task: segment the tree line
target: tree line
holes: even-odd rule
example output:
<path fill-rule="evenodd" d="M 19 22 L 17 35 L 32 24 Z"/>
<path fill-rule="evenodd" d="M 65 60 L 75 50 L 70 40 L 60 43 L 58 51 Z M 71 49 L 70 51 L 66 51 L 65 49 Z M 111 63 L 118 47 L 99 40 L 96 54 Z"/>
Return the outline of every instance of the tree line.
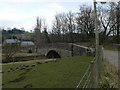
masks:
<path fill-rule="evenodd" d="M 94 11 L 91 7 L 84 5 L 82 7 L 81 5 L 78 12 L 72 12 L 70 11 L 66 13 L 59 13 L 55 15 L 54 21 L 52 25 L 52 29 L 50 33 L 49 34 L 47 33 L 46 34 L 44 33 L 45 37 L 43 38 L 46 39 L 48 43 L 53 42 L 53 43 L 60 42 L 73 43 L 82 42 L 93 41 L 95 38 L 95 20 Z M 99 33 L 100 39 L 100 44 L 104 44 L 102 43 L 110 41 L 112 42 L 116 42 L 118 40 L 119 26 L 120 26 L 118 22 L 120 13 L 119 6 L 118 4 L 112 2 L 107 4 L 106 4 L 104 8 L 102 5 L 98 5 L 97 8 L 97 20 Z M 42 19 L 40 19 L 40 29 L 41 31 L 43 26 L 43 32 L 46 32 L 47 32 L 47 26 L 43 25 L 42 23 Z M 38 34 L 37 32 L 36 35 Z M 38 36 L 40 36 L 39 34 Z M 44 23 L 44 20 L 43 21 Z"/>
<path fill-rule="evenodd" d="M 91 7 L 86 5 L 81 5 L 78 12 L 74 12 L 70 11 L 66 13 L 59 13 L 55 15 L 54 20 L 52 24 L 52 29 L 48 34 L 48 27 L 45 21 L 45 19 L 39 18 L 37 20 L 36 28 L 35 28 L 34 32 L 28 35 L 28 34 L 25 35 L 29 36 L 29 40 L 33 41 L 40 44 L 41 43 L 54 43 L 59 42 L 72 43 L 87 42 L 94 41 L 95 37 L 95 22 L 94 11 Z M 103 5 L 98 4 L 97 7 L 97 16 L 98 27 L 100 39 L 100 44 L 110 41 L 116 43 L 117 39 L 118 41 L 119 33 L 119 29 L 120 23 L 119 25 L 120 17 L 119 19 L 120 12 L 119 7 L 120 5 L 112 2 L 106 4 L 104 8 Z M 23 29 L 12 28 L 14 29 L 7 30 L 3 30 L 2 32 L 3 36 L 2 40 L 6 39 L 7 38 L 17 38 L 16 34 L 21 34 L 25 33 L 25 30 Z M 37 29 L 39 30 L 36 30 Z"/>

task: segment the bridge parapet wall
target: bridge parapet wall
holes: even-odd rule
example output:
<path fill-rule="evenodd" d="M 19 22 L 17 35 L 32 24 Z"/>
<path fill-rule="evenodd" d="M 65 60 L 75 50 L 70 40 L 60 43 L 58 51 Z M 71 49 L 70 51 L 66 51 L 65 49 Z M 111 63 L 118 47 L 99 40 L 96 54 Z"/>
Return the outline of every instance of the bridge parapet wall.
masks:
<path fill-rule="evenodd" d="M 61 58 L 68 57 L 72 56 L 71 55 L 71 51 L 66 50 L 62 49 L 54 48 L 41 48 L 43 49 L 39 49 L 38 52 L 40 52 L 40 53 L 45 55 L 46 57 L 48 53 L 48 52 L 52 51 L 52 50 L 56 52 L 60 55 Z"/>
<path fill-rule="evenodd" d="M 73 56 L 87 56 L 87 48 L 83 47 L 77 46 L 73 44 Z"/>
<path fill-rule="evenodd" d="M 82 46 L 80 45 L 69 43 L 56 43 L 52 44 L 53 43 L 49 44 L 48 44 L 40 48 L 39 47 L 39 52 L 45 55 L 51 50 L 53 50 L 57 52 L 58 52 L 58 54 L 62 57 L 67 57 L 72 56 L 72 49 L 73 51 L 73 56 L 87 56 L 88 55 L 88 51 L 89 51 L 91 50 L 87 47 Z"/>
<path fill-rule="evenodd" d="M 40 49 L 45 48 L 55 48 L 67 50 L 71 51 L 71 44 L 67 43 L 50 43 L 48 44 L 47 44 L 43 46 L 40 47 Z"/>

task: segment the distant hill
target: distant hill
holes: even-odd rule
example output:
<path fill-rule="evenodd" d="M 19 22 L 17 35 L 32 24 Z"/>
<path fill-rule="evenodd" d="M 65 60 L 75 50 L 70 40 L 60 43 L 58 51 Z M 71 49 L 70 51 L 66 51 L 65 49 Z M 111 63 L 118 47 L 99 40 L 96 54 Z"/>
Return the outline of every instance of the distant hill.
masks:
<path fill-rule="evenodd" d="M 2 32 L 2 42 L 6 39 L 13 39 L 26 40 L 31 40 L 32 37 L 32 33 L 28 32 L 23 29 L 13 28 L 14 29 L 7 30 L 3 29 Z"/>

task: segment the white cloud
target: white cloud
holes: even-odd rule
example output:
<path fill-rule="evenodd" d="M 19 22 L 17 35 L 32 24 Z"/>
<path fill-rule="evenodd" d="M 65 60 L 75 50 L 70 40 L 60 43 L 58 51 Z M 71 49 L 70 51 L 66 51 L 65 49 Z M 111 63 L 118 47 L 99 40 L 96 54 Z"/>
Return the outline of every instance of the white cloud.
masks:
<path fill-rule="evenodd" d="M 59 12 L 64 12 L 68 10 L 66 8 L 62 6 L 57 3 L 48 3 L 50 4 L 46 4 L 45 7 L 40 8 L 42 7 L 39 8 L 34 12 L 39 13 L 42 15 L 43 14 L 49 14 Z"/>
<path fill-rule="evenodd" d="M 24 22 L 24 23 L 16 25 L 16 27 L 20 28 L 23 27 L 27 30 L 30 31 L 28 30 L 33 30 L 35 26 L 35 23 L 31 22 Z"/>
<path fill-rule="evenodd" d="M 120 0 L 94 0 L 97 2 L 119 2 Z"/>
<path fill-rule="evenodd" d="M 0 16 L 0 20 L 4 20 L 13 21 L 18 21 L 19 22 L 20 21 L 27 20 L 27 19 L 32 17 L 33 15 L 26 14 L 18 13 L 1 13 Z"/>
<path fill-rule="evenodd" d="M 54 3 L 50 4 L 50 6 L 48 8 L 56 9 L 56 11 L 65 11 L 65 8 L 56 3 Z"/>
<path fill-rule="evenodd" d="M 32 14 L 28 14 L 28 13 L 23 10 L 25 9 L 20 10 L 16 7 L 15 7 L 5 6 L 7 7 L 0 8 L 0 20 L 4 20 L 13 21 L 20 21 L 28 19 L 32 17 L 34 16 Z"/>
<path fill-rule="evenodd" d="M 38 17 L 42 18 L 46 19 L 46 22 L 49 28 L 51 28 L 52 23 L 54 19 L 55 14 L 57 13 L 64 12 L 68 11 L 66 8 L 56 3 L 51 3 L 47 5 L 46 4 L 46 8 L 42 7 L 44 8 L 38 8 L 38 9 L 33 12 L 35 13 L 33 13 L 35 17 L 40 16 Z"/>
<path fill-rule="evenodd" d="M 38 2 L 36 3 L 41 2 L 89 2 L 91 0 L 1 0 L 1 2 L 10 2 L 19 3 L 23 3 L 28 2 L 29 3 L 33 3 Z"/>
<path fill-rule="evenodd" d="M 71 9 L 73 10 L 77 9 L 70 6 L 67 4 L 67 6 L 63 5 L 59 3 L 56 3 L 59 1 L 60 2 L 64 0 L 58 1 L 60 0 L 54 0 L 50 1 L 46 0 L 18 0 L 1 0 L 1 2 L 5 2 L 7 3 L 3 3 L 1 4 L 0 2 L 1 7 L 0 8 L 0 24 L 6 27 L 10 26 L 11 27 L 23 27 L 27 30 L 33 29 L 34 25 L 35 23 L 36 25 L 36 17 L 38 16 L 46 19 L 47 23 L 51 29 L 52 22 L 54 18 L 54 16 L 56 13 L 67 12 Z M 41 1 L 46 1 L 47 3 L 36 3 L 37 2 L 43 2 Z M 34 2 L 34 3 L 30 3 L 33 2 Z M 71 1 L 73 0 L 69 0 Z M 83 0 L 81 0 L 83 1 L 85 0 Z M 51 2 L 49 3 L 47 2 Z M 75 3 L 75 0 L 74 1 Z M 86 0 L 87 1 L 89 0 Z M 71 8 L 68 8 L 69 7 Z"/>
<path fill-rule="evenodd" d="M 93 2 L 94 0 L 1 0 L 0 2 L 3 3 L 5 2 L 10 3 L 34 3 L 47 2 Z M 120 0 L 96 0 L 96 1 L 100 2 L 98 1 L 102 2 L 100 1 L 111 2 L 116 2 L 120 1 Z"/>

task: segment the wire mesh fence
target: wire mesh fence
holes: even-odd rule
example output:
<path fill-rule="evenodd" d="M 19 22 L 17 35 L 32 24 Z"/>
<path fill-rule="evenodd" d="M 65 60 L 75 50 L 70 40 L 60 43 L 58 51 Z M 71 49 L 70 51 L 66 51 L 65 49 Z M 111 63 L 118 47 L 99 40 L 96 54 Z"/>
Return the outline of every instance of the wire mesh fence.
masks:
<path fill-rule="evenodd" d="M 103 55 L 102 46 L 100 46 L 99 49 L 99 57 L 98 61 L 95 57 L 93 60 L 92 62 L 91 60 L 91 63 L 86 70 L 83 76 L 76 87 L 76 90 L 79 88 L 98 88 L 99 86 L 99 81 L 101 77 L 101 70 Z"/>

